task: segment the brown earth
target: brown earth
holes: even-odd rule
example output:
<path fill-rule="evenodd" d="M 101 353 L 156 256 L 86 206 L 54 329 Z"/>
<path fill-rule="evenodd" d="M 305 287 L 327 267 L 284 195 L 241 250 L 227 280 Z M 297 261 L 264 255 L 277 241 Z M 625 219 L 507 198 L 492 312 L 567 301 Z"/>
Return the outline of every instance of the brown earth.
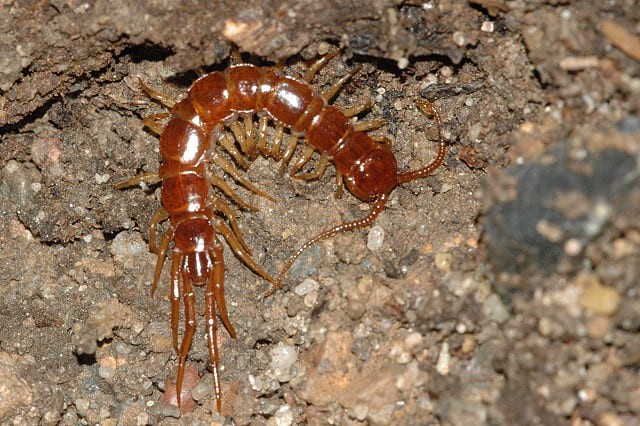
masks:
<path fill-rule="evenodd" d="M 343 1 L 149 2 L 0 1 L 0 424 L 129 424 L 348 425 L 640 425 L 640 184 L 640 11 L 635 0 L 608 3 L 597 1 Z M 155 300 L 148 295 L 156 256 L 148 252 L 148 224 L 159 203 L 157 186 L 116 191 L 113 186 L 129 177 L 158 168 L 158 138 L 142 126 L 142 118 L 163 109 L 139 90 L 138 76 L 150 86 L 179 99 L 200 73 L 227 67 L 231 43 L 238 46 L 247 61 L 261 65 L 281 64 L 287 73 L 299 74 L 316 56 L 342 49 L 313 82 L 320 91 L 358 64 L 364 67 L 335 98 L 336 105 L 374 104 L 364 118 L 385 118 L 387 125 L 374 133 L 390 137 L 401 170 L 420 167 L 435 156 L 435 127 L 415 108 L 414 99 L 422 96 L 433 102 L 441 113 L 449 154 L 434 176 L 399 187 L 373 228 L 340 235 L 310 249 L 288 274 L 287 287 L 264 300 L 261 295 L 269 286 L 226 250 L 226 298 L 238 339 L 221 334 L 225 418 L 212 413 L 212 376 L 206 369 L 206 341 L 200 328 L 190 352 L 187 385 L 193 397 L 181 418 L 167 384 L 175 377 L 176 359 L 171 344 L 166 270 Z M 349 195 L 336 199 L 333 169 L 318 181 L 307 182 L 280 175 L 275 161 L 258 157 L 245 174 L 277 199 L 274 203 L 238 188 L 238 193 L 261 210 L 240 215 L 240 225 L 257 261 L 274 274 L 299 245 L 324 228 L 364 215 L 370 206 Z"/>

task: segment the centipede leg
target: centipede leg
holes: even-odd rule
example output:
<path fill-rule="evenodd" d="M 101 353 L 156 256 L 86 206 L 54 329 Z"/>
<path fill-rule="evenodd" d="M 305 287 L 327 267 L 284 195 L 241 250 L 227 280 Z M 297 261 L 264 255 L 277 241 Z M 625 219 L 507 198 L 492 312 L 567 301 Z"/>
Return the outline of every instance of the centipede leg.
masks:
<path fill-rule="evenodd" d="M 337 171 L 336 172 L 336 192 L 335 196 L 337 199 L 341 199 L 343 194 L 344 184 L 343 175 Z"/>
<path fill-rule="evenodd" d="M 269 155 L 276 161 L 280 161 L 282 157 L 281 148 L 282 143 L 284 139 L 284 128 L 281 126 L 277 126 L 273 139 L 273 143 L 269 151 Z"/>
<path fill-rule="evenodd" d="M 209 281 L 205 294 L 205 311 L 206 329 L 208 344 L 209 360 L 209 364 L 212 370 L 214 385 L 214 398 L 217 412 L 221 412 L 221 384 L 219 372 L 219 352 L 217 342 L 217 320 L 214 307 L 215 301 L 214 289 L 212 289 L 214 279 L 212 275 Z"/>
<path fill-rule="evenodd" d="M 370 101 L 365 103 L 348 107 L 338 107 L 339 110 L 348 118 L 354 117 L 355 116 L 372 107 L 372 103 Z"/>
<path fill-rule="evenodd" d="M 212 157 L 211 161 L 232 177 L 236 181 L 249 190 L 253 192 L 262 197 L 275 202 L 275 199 L 265 192 L 257 188 L 250 183 L 247 179 L 243 177 L 237 169 L 230 163 L 219 155 L 215 153 Z"/>
<path fill-rule="evenodd" d="M 173 238 L 174 234 L 174 228 L 170 227 L 164 234 L 159 245 L 157 254 L 158 256 L 155 269 L 151 292 L 152 297 L 154 296 L 164 264 L 167 254 L 167 250 L 170 242 Z"/>
<path fill-rule="evenodd" d="M 171 113 L 163 112 L 159 113 L 152 114 L 143 118 L 143 124 L 147 127 L 154 133 L 157 135 L 161 135 L 165 127 L 158 123 L 168 118 L 171 116 Z"/>
<path fill-rule="evenodd" d="M 236 337 L 235 331 L 228 317 L 228 311 L 226 306 L 226 302 L 224 298 L 224 273 L 225 271 L 223 253 L 223 247 L 218 241 L 210 254 L 214 260 L 213 281 L 213 287 L 216 304 L 218 308 L 218 314 L 222 322 L 232 338 Z"/>
<path fill-rule="evenodd" d="M 195 297 L 191 285 L 188 272 L 186 271 L 184 262 L 182 263 L 181 270 L 183 286 L 183 297 L 185 308 L 185 329 L 178 355 L 179 360 L 178 365 L 178 373 L 176 382 L 176 386 L 178 406 L 181 407 L 181 391 L 184 374 L 185 363 L 192 341 L 196 326 Z"/>
<path fill-rule="evenodd" d="M 285 149 L 282 160 L 280 165 L 279 170 L 280 175 L 283 175 L 294 153 L 298 143 L 299 138 L 292 135 L 288 135 Z"/>
<path fill-rule="evenodd" d="M 221 383 L 219 375 L 219 352 L 217 344 L 217 325 L 215 308 L 217 305 L 219 317 L 232 338 L 236 337 L 235 331 L 229 319 L 224 296 L 224 260 L 222 247 L 218 242 L 209 253 L 210 257 L 213 261 L 214 267 L 210 275 L 205 294 L 205 312 L 210 365 L 213 371 L 215 400 L 217 411 L 221 411 L 222 400 Z"/>
<path fill-rule="evenodd" d="M 267 142 L 268 136 L 267 132 L 268 124 L 268 118 L 265 116 L 261 116 L 259 120 L 258 126 L 257 137 L 257 147 L 260 153 L 266 157 L 267 155 L 265 149 Z"/>
<path fill-rule="evenodd" d="M 301 174 L 297 174 L 292 177 L 303 180 L 311 180 L 320 179 L 323 175 L 329 163 L 329 159 L 326 155 L 322 155 L 316 166 L 316 170 L 310 173 Z"/>
<path fill-rule="evenodd" d="M 218 232 L 222 235 L 238 258 L 243 262 L 254 272 L 277 287 L 281 287 L 279 282 L 268 274 L 263 268 L 254 261 L 250 254 L 245 251 L 230 228 L 220 221 L 216 221 L 215 225 Z"/>
<path fill-rule="evenodd" d="M 176 104 L 176 100 L 169 96 L 153 89 L 152 89 L 145 84 L 141 78 L 138 79 L 142 90 L 150 97 L 160 102 L 161 104 L 170 109 Z"/>
<path fill-rule="evenodd" d="M 184 267 L 184 260 L 182 255 L 178 252 L 174 252 L 172 263 L 170 276 L 171 286 L 171 318 L 172 340 L 173 347 L 177 354 L 179 353 L 178 340 L 178 328 L 180 313 L 180 269 Z"/>
<path fill-rule="evenodd" d="M 161 180 L 157 173 L 145 173 L 138 175 L 131 178 L 114 186 L 114 189 L 121 189 L 137 185 L 141 183 L 154 184 L 160 182 Z"/>
<path fill-rule="evenodd" d="M 218 140 L 220 144 L 233 158 L 236 162 L 241 167 L 245 169 L 248 168 L 249 164 L 242 154 L 239 152 L 235 146 L 235 141 L 233 137 L 228 133 L 224 131 L 221 131 L 218 136 Z"/>
<path fill-rule="evenodd" d="M 378 129 L 386 124 L 386 120 L 382 119 L 372 119 L 368 120 L 364 120 L 353 123 L 353 127 L 355 131 L 368 131 Z M 370 137 L 374 138 L 373 136 Z"/>
<path fill-rule="evenodd" d="M 250 159 L 254 159 L 259 153 L 256 147 L 255 132 L 254 126 L 253 115 L 249 115 L 244 117 L 243 123 L 244 135 L 246 141 L 247 141 L 249 152 L 246 153 Z"/>
<path fill-rule="evenodd" d="M 231 229 L 236 236 L 240 244 L 249 255 L 253 255 L 250 249 L 242 237 L 242 233 L 241 232 L 238 225 L 236 216 L 231 209 L 228 204 L 217 198 L 213 198 L 210 203 L 214 210 L 222 214 L 227 217 L 231 226 Z"/>
<path fill-rule="evenodd" d="M 313 154 L 315 151 L 313 147 L 307 145 L 304 149 L 301 157 L 296 160 L 291 169 L 290 175 L 293 176 L 311 159 Z"/>
<path fill-rule="evenodd" d="M 240 146 L 243 153 L 251 158 L 255 156 L 255 145 L 252 139 L 248 137 L 245 129 L 243 125 L 236 121 L 235 121 L 229 125 L 230 130 L 231 129 L 235 139 Z"/>
<path fill-rule="evenodd" d="M 226 196 L 232 200 L 242 208 L 253 211 L 257 211 L 259 209 L 247 203 L 234 193 L 230 186 L 224 180 L 224 179 L 214 173 L 208 171 L 206 174 L 207 179 L 210 184 L 220 189 Z"/>
<path fill-rule="evenodd" d="M 327 89 L 321 92 L 321 96 L 327 101 L 331 100 L 347 81 L 350 79 L 358 72 L 362 69 L 362 65 L 358 65 L 351 70 L 348 74 L 344 76 L 339 80 Z"/>
<path fill-rule="evenodd" d="M 158 225 L 164 221 L 168 219 L 169 216 L 167 211 L 163 208 L 159 208 L 154 214 L 151 219 L 149 230 L 149 245 L 150 251 L 154 253 L 158 253 L 158 248 L 156 244 L 158 233 Z"/>
<path fill-rule="evenodd" d="M 322 69 L 327 64 L 329 60 L 336 56 L 340 52 L 337 50 L 327 54 L 316 61 L 309 68 L 305 73 L 302 79 L 308 83 L 311 82 L 320 69 Z"/>

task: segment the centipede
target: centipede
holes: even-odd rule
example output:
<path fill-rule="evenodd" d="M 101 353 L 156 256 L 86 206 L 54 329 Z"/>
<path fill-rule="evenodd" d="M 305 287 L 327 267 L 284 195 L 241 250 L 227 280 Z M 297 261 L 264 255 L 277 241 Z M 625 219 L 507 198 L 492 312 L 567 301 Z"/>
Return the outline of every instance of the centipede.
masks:
<path fill-rule="evenodd" d="M 392 191 L 398 186 L 428 176 L 441 166 L 446 157 L 446 144 L 440 131 L 441 119 L 437 109 L 428 101 L 418 98 L 415 105 L 426 116 L 434 116 L 438 132 L 438 150 L 434 159 L 423 168 L 400 172 L 389 139 L 372 137 L 366 132 L 384 125 L 383 120 L 355 121 L 351 118 L 371 107 L 367 103 L 343 109 L 329 103 L 341 88 L 362 66 L 357 66 L 327 89 L 317 92 L 310 83 L 322 67 L 336 55 L 337 51 L 319 58 L 301 76 L 290 76 L 274 66 L 262 67 L 243 62 L 237 53 L 228 68 L 203 75 L 192 84 L 184 98 L 179 101 L 150 88 L 140 80 L 141 90 L 170 110 L 145 117 L 142 123 L 159 136 L 161 164 L 157 172 L 138 175 L 115 186 L 118 190 L 143 183 L 152 184 L 161 183 L 161 207 L 152 216 L 149 228 L 149 247 L 158 256 L 150 292 L 154 295 L 167 257 L 171 254 L 170 289 L 172 344 L 179 358 L 176 385 L 177 404 L 180 408 L 185 365 L 196 328 L 196 315 L 194 286 L 204 286 L 205 318 L 209 363 L 213 375 L 215 408 L 221 414 L 222 395 L 217 337 L 219 319 L 230 336 L 236 338 L 236 333 L 229 318 L 224 293 L 225 268 L 221 235 L 236 256 L 254 272 L 271 284 L 265 297 L 282 287 L 288 271 L 303 252 L 320 241 L 341 233 L 369 226 L 383 211 Z M 225 174 L 250 191 L 275 202 L 270 195 L 253 185 L 237 168 L 249 168 L 250 161 L 259 155 L 272 158 L 280 163 L 280 170 L 303 180 L 320 179 L 331 162 L 335 168 L 338 196 L 344 187 L 355 197 L 373 205 L 364 217 L 342 223 L 319 233 L 304 243 L 288 258 L 275 279 L 253 259 L 251 250 L 244 240 L 234 212 L 222 195 L 242 209 L 256 210 L 236 194 L 221 174 Z M 300 172 L 315 153 L 319 157 L 312 172 Z M 180 302 L 184 307 L 184 330 L 179 343 Z"/>

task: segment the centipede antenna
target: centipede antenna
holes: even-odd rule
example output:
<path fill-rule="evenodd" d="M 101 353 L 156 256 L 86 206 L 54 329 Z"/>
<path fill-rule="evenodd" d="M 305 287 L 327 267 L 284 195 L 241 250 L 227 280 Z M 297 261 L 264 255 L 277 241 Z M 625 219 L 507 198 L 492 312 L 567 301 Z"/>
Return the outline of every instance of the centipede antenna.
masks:
<path fill-rule="evenodd" d="M 322 91 L 320 95 L 327 101 L 331 100 L 347 81 L 353 77 L 357 73 L 362 69 L 362 64 L 355 67 L 347 74 L 330 87 L 324 91 Z"/>
<path fill-rule="evenodd" d="M 442 137 L 441 126 L 441 118 L 436 108 L 429 102 L 423 99 L 417 99 L 416 104 L 422 113 L 426 115 L 431 114 L 434 116 L 438 130 L 439 146 L 438 153 L 436 157 L 431 163 L 424 167 L 416 170 L 400 173 L 398 175 L 397 179 L 399 184 L 403 184 L 408 182 L 428 176 L 436 170 L 444 161 L 446 153 L 446 143 Z"/>
<path fill-rule="evenodd" d="M 145 84 L 142 79 L 138 75 L 138 79 L 141 89 L 150 97 L 156 100 L 166 107 L 170 109 L 175 105 L 177 101 L 168 95 L 152 89 Z"/>
<path fill-rule="evenodd" d="M 344 223 L 324 231 L 309 240 L 300 247 L 287 261 L 277 277 L 277 282 L 282 283 L 287 273 L 299 256 L 309 248 L 319 242 L 340 233 L 346 232 L 365 227 L 370 225 L 384 209 L 388 198 L 388 194 L 380 194 L 373 205 L 371 210 L 367 216 L 353 221 Z M 271 288 L 264 296 L 268 297 L 276 290 Z"/>
<path fill-rule="evenodd" d="M 326 67 L 327 62 L 338 54 L 341 50 L 337 50 L 327 54 L 316 61 L 312 65 L 305 73 L 302 79 L 308 83 L 310 83 L 321 68 Z"/>

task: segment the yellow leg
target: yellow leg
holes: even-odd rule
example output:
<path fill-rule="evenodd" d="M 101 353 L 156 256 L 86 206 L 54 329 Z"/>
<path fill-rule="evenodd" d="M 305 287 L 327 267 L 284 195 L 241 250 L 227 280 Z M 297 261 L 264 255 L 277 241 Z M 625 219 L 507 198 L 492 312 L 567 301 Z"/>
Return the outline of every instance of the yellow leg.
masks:
<path fill-rule="evenodd" d="M 149 228 L 149 241 L 150 251 L 154 253 L 158 253 L 158 248 L 156 244 L 158 233 L 158 225 L 162 222 L 168 219 L 169 216 L 167 211 L 163 208 L 161 208 L 155 212 L 151 219 L 151 222 Z"/>
<path fill-rule="evenodd" d="M 157 135 L 161 135 L 164 130 L 164 126 L 158 122 L 166 119 L 171 116 L 171 113 L 163 112 L 161 113 L 156 113 L 143 118 L 143 124 L 153 132 Z"/>
<path fill-rule="evenodd" d="M 210 184 L 220 189 L 226 196 L 232 200 L 242 208 L 253 211 L 258 211 L 257 208 L 247 203 L 234 193 L 230 186 L 224 180 L 224 179 L 217 175 L 212 172 L 207 172 L 207 179 Z"/>
<path fill-rule="evenodd" d="M 238 165 L 243 168 L 248 168 L 249 164 L 242 154 L 238 151 L 235 145 L 235 141 L 233 137 L 227 132 L 221 130 L 218 135 L 218 139 L 219 145 L 223 147 L 233 158 Z"/>
<path fill-rule="evenodd" d="M 262 116 L 259 120 L 257 139 L 258 139 L 257 146 L 258 149 L 261 154 L 266 157 L 268 156 L 266 148 L 268 136 L 267 134 L 268 120 L 266 116 Z"/>
<path fill-rule="evenodd" d="M 141 78 L 139 78 L 139 83 L 143 91 L 150 97 L 160 102 L 161 104 L 170 109 L 176 104 L 176 100 L 169 96 L 158 91 L 154 90 L 149 87 L 143 82 Z"/>
<path fill-rule="evenodd" d="M 172 226 L 168 231 L 164 233 L 158 248 L 158 257 L 154 274 L 154 279 L 152 285 L 151 293 L 152 298 L 157 288 L 157 286 L 163 267 L 164 263 L 166 259 L 168 246 L 174 235 L 174 230 Z"/>
<path fill-rule="evenodd" d="M 219 199 L 214 197 L 211 201 L 211 205 L 215 211 L 221 213 L 226 216 L 231 226 L 231 230 L 235 235 L 240 244 L 250 256 L 252 253 L 250 249 L 242 237 L 242 234 L 239 228 L 236 217 L 231 209 L 228 204 Z"/>
<path fill-rule="evenodd" d="M 372 107 L 372 103 L 370 102 L 366 102 L 366 103 L 349 107 L 338 107 L 341 112 L 347 117 L 350 118 L 355 116 Z"/>
<path fill-rule="evenodd" d="M 368 120 L 364 120 L 353 123 L 354 130 L 359 131 L 368 131 L 380 128 L 386 124 L 386 120 L 382 119 L 372 119 Z"/>
<path fill-rule="evenodd" d="M 277 287 L 280 287 L 279 283 L 272 277 L 259 265 L 255 262 L 249 253 L 245 251 L 230 228 L 225 225 L 222 221 L 216 221 L 215 226 L 218 231 L 225 239 L 237 257 L 243 262 L 254 272 Z"/>
<path fill-rule="evenodd" d="M 226 160 L 217 153 L 215 153 L 212 156 L 211 161 L 232 177 L 235 180 L 249 190 L 265 198 L 275 202 L 275 199 L 265 192 L 259 189 L 252 184 L 245 178 L 239 172 L 230 162 Z"/>
<path fill-rule="evenodd" d="M 335 195 L 337 199 L 341 199 L 342 198 L 344 185 L 343 178 L 342 174 L 337 171 L 336 172 L 336 195 Z"/>
<path fill-rule="evenodd" d="M 114 186 L 114 189 L 121 189 L 137 185 L 141 183 L 154 184 L 160 182 L 161 180 L 157 173 L 143 173 L 145 174 L 138 175 L 118 184 Z"/>
<path fill-rule="evenodd" d="M 302 174 L 297 174 L 292 177 L 304 180 L 313 180 L 320 179 L 323 175 L 329 163 L 329 159 L 326 155 L 322 155 L 318 163 L 314 172 Z"/>
<path fill-rule="evenodd" d="M 334 84 L 330 87 L 321 93 L 321 95 L 324 99 L 328 101 L 332 99 L 335 95 L 349 79 L 351 79 L 355 74 L 361 70 L 362 65 L 358 65 L 351 70 L 348 74 L 344 76 Z"/>
<path fill-rule="evenodd" d="M 273 145 L 269 151 L 269 155 L 277 161 L 278 161 L 282 158 L 282 154 L 280 150 L 282 142 L 284 138 L 284 128 L 281 126 L 277 126 L 275 130 L 273 141 Z"/>
<path fill-rule="evenodd" d="M 302 156 L 294 163 L 290 172 L 290 175 L 294 175 L 310 160 L 312 156 L 315 151 L 314 150 L 311 146 L 305 146 Z"/>
<path fill-rule="evenodd" d="M 280 166 L 279 171 L 280 175 L 283 175 L 295 151 L 299 138 L 292 135 L 288 135 L 287 142 L 282 160 Z"/>
<path fill-rule="evenodd" d="M 229 127 L 233 133 L 235 139 L 239 144 L 243 153 L 251 157 L 254 155 L 255 145 L 253 141 L 250 137 L 247 137 L 247 133 L 243 125 L 238 121 L 234 121 Z"/>
<path fill-rule="evenodd" d="M 339 50 L 335 51 L 327 54 L 316 61 L 305 73 L 303 77 L 304 81 L 310 83 L 313 79 L 319 70 L 323 68 L 327 64 L 329 60 L 336 56 L 339 52 Z"/>

